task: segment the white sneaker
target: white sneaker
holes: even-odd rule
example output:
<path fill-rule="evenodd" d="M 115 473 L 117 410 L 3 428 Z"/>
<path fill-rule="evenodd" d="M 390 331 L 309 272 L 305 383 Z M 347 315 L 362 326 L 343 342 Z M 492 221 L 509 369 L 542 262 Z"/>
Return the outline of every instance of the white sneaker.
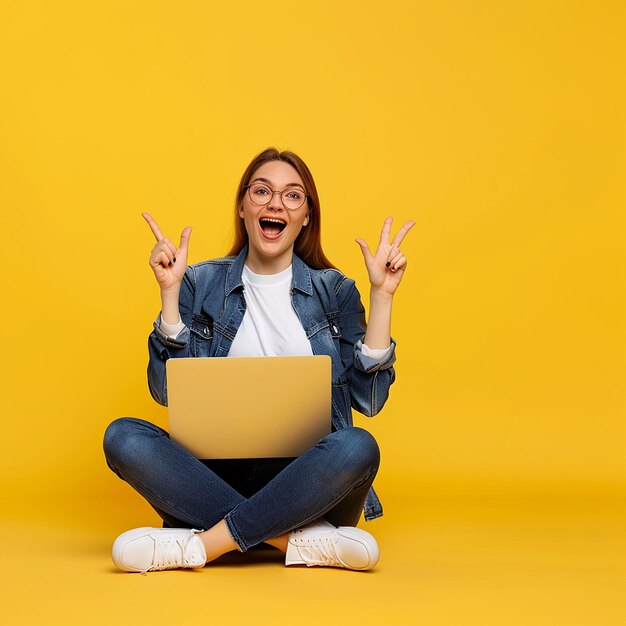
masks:
<path fill-rule="evenodd" d="M 153 571 L 180 568 L 188 568 L 203 567 L 206 563 L 206 553 L 203 542 L 195 534 L 203 531 L 194 529 L 180 529 L 143 527 L 124 532 L 115 540 L 112 550 L 113 561 L 118 568 L 130 572 L 138 572 L 144 575 L 149 571 Z"/>
<path fill-rule="evenodd" d="M 340 567 L 355 570 L 367 570 L 373 568 L 379 559 L 379 550 L 377 542 L 371 534 L 359 528 L 346 526 L 336 527 L 323 520 L 319 519 L 290 533 L 285 561 L 285 565 L 329 566 Z"/>

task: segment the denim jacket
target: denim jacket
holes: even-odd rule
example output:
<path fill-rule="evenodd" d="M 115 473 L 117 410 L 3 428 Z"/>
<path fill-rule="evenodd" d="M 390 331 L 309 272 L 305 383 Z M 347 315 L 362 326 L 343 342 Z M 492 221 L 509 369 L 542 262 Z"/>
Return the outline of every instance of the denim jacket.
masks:
<path fill-rule="evenodd" d="M 311 269 L 294 253 L 292 259 L 292 284 L 290 289 L 292 305 L 302 324 L 314 355 L 330 355 L 332 363 L 332 421 L 333 431 L 353 425 L 351 407 L 369 417 L 376 415 L 383 407 L 388 397 L 390 385 L 394 382 L 395 342 L 391 337 L 392 350 L 380 361 L 365 355 L 361 350 L 366 328 L 364 308 L 354 281 L 335 269 Z M 180 315 L 185 327 L 175 338 L 168 337 L 160 328 L 161 312 L 148 339 L 149 352 L 148 383 L 151 395 L 159 404 L 167 406 L 166 359 L 180 357 L 226 357 L 246 310 L 242 272 L 248 249 L 247 244 L 238 255 L 208 260 L 188 266 L 181 285 L 179 300 Z M 365 502 L 364 514 L 367 521 L 383 515 L 382 506 L 372 487 Z"/>

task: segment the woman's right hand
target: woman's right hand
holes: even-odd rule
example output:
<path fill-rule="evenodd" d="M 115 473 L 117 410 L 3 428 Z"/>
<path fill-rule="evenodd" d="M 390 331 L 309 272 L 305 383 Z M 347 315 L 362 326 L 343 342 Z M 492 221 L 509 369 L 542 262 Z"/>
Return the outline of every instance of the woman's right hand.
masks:
<path fill-rule="evenodd" d="M 163 236 L 158 226 L 152 217 L 146 212 L 142 212 L 142 216 L 148 223 L 157 241 L 151 252 L 149 263 L 155 275 L 157 281 L 162 292 L 179 289 L 187 267 L 188 247 L 192 227 L 188 226 L 182 232 L 178 249 L 168 238 Z"/>

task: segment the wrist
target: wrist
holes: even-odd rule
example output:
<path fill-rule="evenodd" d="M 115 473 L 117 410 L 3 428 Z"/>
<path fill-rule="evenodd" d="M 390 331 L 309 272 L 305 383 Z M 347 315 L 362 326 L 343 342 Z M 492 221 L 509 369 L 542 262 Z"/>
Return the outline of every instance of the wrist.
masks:
<path fill-rule="evenodd" d="M 393 298 L 393 294 L 389 294 L 388 292 L 383 291 L 373 287 L 370 290 L 370 300 L 377 300 L 381 302 L 392 302 Z"/>
<path fill-rule="evenodd" d="M 162 297 L 169 297 L 174 296 L 172 295 L 178 296 L 180 292 L 180 284 L 175 285 L 175 286 L 167 288 L 161 288 L 160 293 Z"/>

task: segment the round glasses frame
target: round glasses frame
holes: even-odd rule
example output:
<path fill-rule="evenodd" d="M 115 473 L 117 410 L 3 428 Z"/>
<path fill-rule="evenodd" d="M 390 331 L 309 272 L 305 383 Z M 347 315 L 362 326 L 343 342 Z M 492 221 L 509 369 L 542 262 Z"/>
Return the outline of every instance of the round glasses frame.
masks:
<path fill-rule="evenodd" d="M 284 194 L 294 190 L 294 188 L 287 188 L 282 191 L 272 190 L 268 185 L 260 183 L 253 183 L 245 186 L 244 189 L 247 189 L 248 195 L 251 201 L 258 206 L 263 206 L 268 204 L 274 196 L 275 192 L 280 194 L 282 205 L 288 210 L 296 210 L 302 207 L 310 196 L 309 194 L 304 193 L 302 203 L 295 207 L 288 207 L 285 201 Z M 259 202 L 259 197 L 256 198 L 252 195 L 251 190 L 252 186 L 262 187 L 266 189 L 271 193 L 266 196 L 266 202 Z"/>

